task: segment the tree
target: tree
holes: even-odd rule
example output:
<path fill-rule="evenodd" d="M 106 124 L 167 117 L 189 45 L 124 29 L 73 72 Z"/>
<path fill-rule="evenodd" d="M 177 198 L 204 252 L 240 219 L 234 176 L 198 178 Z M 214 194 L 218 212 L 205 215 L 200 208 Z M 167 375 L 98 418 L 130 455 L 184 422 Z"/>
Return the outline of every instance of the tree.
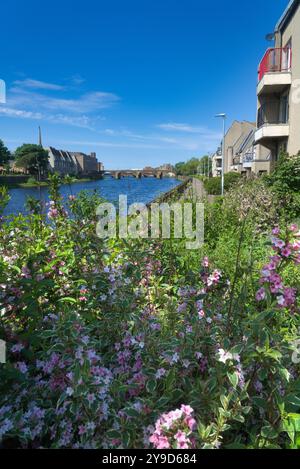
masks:
<path fill-rule="evenodd" d="M 189 176 L 198 174 L 207 175 L 208 173 L 208 168 L 210 174 L 211 170 L 211 163 L 210 159 L 208 162 L 209 157 L 207 156 L 203 156 L 203 157 L 199 159 L 197 158 L 193 158 L 184 163 L 182 162 L 176 164 L 175 167 L 176 173 L 179 175 L 184 175 Z"/>
<path fill-rule="evenodd" d="M 44 150 L 42 146 L 34 144 L 24 144 L 17 148 L 15 152 L 16 166 L 26 169 L 30 174 L 37 175 L 39 178 L 46 173 L 48 165 L 48 151 Z"/>
<path fill-rule="evenodd" d="M 198 174 L 205 176 L 210 176 L 212 172 L 212 161 L 210 157 L 206 155 L 200 159 L 198 167 Z"/>
<path fill-rule="evenodd" d="M 185 163 L 184 162 L 180 162 L 175 165 L 175 170 L 177 175 L 181 175 L 183 174 L 182 172 L 183 168 L 185 165 Z"/>
<path fill-rule="evenodd" d="M 10 157 L 11 159 L 11 154 L 7 147 L 6 147 L 1 139 L 0 140 L 0 165 L 6 165 L 9 161 Z"/>

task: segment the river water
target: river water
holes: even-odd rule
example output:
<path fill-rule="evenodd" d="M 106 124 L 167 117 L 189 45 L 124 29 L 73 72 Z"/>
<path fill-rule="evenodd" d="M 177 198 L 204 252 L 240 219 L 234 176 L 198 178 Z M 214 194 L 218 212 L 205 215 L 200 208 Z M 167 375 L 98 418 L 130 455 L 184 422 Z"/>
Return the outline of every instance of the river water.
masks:
<path fill-rule="evenodd" d="M 114 203 L 118 202 L 119 195 L 127 195 L 129 204 L 136 202 L 147 203 L 152 201 L 153 199 L 177 186 L 181 182 L 174 178 L 165 178 L 161 179 L 153 178 L 143 178 L 139 179 L 130 177 L 120 179 L 106 178 L 96 181 L 77 183 L 70 185 L 62 185 L 60 191 L 63 197 L 66 198 L 71 194 L 76 196 L 80 191 L 85 190 L 93 191 L 97 190 L 100 196 L 106 200 Z M 9 215 L 21 213 L 26 214 L 25 203 L 28 196 L 41 199 L 46 204 L 49 200 L 48 187 L 42 187 L 40 188 L 17 188 L 8 190 L 11 197 L 8 205 L 5 210 L 4 215 Z"/>

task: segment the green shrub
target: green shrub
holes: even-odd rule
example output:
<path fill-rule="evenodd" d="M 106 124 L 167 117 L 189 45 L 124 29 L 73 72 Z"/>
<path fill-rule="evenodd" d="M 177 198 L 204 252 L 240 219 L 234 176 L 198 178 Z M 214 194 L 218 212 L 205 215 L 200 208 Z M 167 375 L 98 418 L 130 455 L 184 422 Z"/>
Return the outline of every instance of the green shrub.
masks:
<path fill-rule="evenodd" d="M 220 195 L 221 193 L 221 177 L 213 177 L 215 178 L 206 179 L 204 182 L 204 186 L 209 195 Z M 232 187 L 241 179 L 241 175 L 238 173 L 231 172 L 224 175 L 224 190 L 227 191 Z"/>
<path fill-rule="evenodd" d="M 294 156 L 290 156 L 287 154 L 281 154 L 279 160 L 270 176 L 266 176 L 266 180 L 272 189 L 274 194 L 277 199 L 281 214 L 287 219 L 292 220 L 300 216 L 300 155 Z"/>

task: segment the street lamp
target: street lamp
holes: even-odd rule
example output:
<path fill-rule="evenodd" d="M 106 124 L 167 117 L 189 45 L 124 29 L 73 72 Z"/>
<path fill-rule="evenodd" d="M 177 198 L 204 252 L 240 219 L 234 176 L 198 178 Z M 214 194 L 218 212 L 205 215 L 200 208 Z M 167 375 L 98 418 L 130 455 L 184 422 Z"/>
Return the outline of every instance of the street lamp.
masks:
<path fill-rule="evenodd" d="M 220 113 L 215 116 L 223 119 L 223 133 L 222 152 L 222 161 L 221 180 L 221 191 L 222 197 L 224 194 L 224 173 L 225 155 L 225 140 L 226 122 L 226 117 L 227 117 L 225 113 Z"/>

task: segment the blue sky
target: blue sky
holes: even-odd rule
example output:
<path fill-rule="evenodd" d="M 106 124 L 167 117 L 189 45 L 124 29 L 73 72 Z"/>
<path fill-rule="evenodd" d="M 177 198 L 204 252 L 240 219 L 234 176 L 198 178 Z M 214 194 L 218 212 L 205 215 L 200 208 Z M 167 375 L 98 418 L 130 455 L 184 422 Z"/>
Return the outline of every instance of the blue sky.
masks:
<path fill-rule="evenodd" d="M 155 166 L 167 162 L 173 163 L 214 151 L 221 137 L 221 122 L 213 117 L 216 113 L 227 112 L 229 122 L 235 119 L 255 120 L 257 68 L 264 51 L 269 45 L 264 36 L 271 32 L 289 0 L 254 0 L 242 3 L 238 0 L 220 1 L 184 0 L 66 0 L 43 2 L 36 0 L 11 0 L 1 4 L 0 53 L 0 77 L 7 83 L 7 104 L 0 104 L 0 136 L 12 150 L 22 143 L 37 142 L 38 126 L 42 126 L 43 146 L 53 145 L 58 148 L 89 152 L 94 151 L 107 168 Z"/>

